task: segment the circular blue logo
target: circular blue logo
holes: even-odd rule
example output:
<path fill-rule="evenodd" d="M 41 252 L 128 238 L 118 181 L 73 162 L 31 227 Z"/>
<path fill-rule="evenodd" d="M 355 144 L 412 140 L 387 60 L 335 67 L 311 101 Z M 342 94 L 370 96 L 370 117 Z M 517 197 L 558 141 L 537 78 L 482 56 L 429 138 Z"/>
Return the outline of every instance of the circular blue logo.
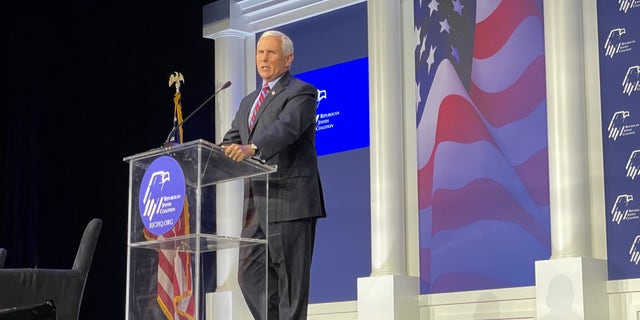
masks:
<path fill-rule="evenodd" d="M 139 208 L 140 216 L 147 230 L 156 235 L 161 235 L 171 230 L 178 221 L 182 213 L 185 199 L 185 181 L 183 172 L 180 166 L 176 160 L 168 156 L 161 156 L 153 161 L 150 166 L 146 170 L 140 186 L 139 197 Z"/>

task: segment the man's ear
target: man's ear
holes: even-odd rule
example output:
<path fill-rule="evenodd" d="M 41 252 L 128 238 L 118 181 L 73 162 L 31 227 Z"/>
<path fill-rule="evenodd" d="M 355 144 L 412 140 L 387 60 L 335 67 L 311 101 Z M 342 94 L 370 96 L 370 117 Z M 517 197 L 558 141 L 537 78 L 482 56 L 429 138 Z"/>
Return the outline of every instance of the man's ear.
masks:
<path fill-rule="evenodd" d="M 294 57 L 293 54 L 289 54 L 286 59 L 286 66 L 288 69 L 291 65 Z"/>

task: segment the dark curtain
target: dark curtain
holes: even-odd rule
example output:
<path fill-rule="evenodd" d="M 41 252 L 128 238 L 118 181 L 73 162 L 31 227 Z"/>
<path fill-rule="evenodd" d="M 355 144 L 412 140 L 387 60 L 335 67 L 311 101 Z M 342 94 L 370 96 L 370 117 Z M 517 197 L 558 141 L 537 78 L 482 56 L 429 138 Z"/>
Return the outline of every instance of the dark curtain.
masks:
<path fill-rule="evenodd" d="M 2 108 L 2 125 L 0 141 L 0 175 L 2 179 L 0 194 L 0 246 L 9 250 L 5 267 L 71 268 L 82 233 L 90 218 L 99 217 L 104 222 L 84 296 L 80 319 L 124 319 L 128 180 L 128 168 L 123 158 L 161 145 L 172 126 L 174 88 L 168 87 L 169 76 L 176 70 L 184 75 L 186 81 L 181 87 L 183 112 L 186 116 L 214 92 L 213 40 L 202 38 L 202 5 L 213 1 L 130 1 L 118 0 L 32 1 L 10 0 L 2 4 L 9 23 L 8 41 L 1 48 L 10 55 L 6 60 L 4 93 L 8 98 Z M 185 140 L 201 138 L 213 141 L 213 106 L 209 105 L 184 126 Z"/>

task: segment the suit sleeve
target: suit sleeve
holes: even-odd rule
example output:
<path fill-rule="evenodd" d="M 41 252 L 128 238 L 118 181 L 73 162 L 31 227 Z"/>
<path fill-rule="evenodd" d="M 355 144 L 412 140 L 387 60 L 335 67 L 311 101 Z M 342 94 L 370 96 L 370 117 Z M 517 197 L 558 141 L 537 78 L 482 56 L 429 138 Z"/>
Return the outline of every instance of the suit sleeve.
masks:
<path fill-rule="evenodd" d="M 230 129 L 226 132 L 222 140 L 222 144 L 230 144 L 234 143 L 239 144 L 245 144 L 246 142 L 242 140 L 242 135 L 240 131 L 241 130 L 241 126 L 239 121 L 246 121 L 246 116 L 241 116 L 247 114 L 246 108 L 251 106 L 246 107 L 248 103 L 252 103 L 251 95 L 248 95 L 242 100 L 233 120 L 232 121 Z"/>

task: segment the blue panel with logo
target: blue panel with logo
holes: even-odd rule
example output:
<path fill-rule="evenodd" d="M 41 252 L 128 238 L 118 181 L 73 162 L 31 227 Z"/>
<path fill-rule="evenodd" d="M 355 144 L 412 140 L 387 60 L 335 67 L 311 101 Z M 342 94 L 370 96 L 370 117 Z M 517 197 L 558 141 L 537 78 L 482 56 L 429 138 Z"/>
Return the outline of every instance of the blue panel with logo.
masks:
<path fill-rule="evenodd" d="M 315 85 L 318 90 L 316 125 L 317 134 L 316 141 L 316 148 L 319 156 L 367 147 L 369 146 L 369 103 L 368 80 L 368 59 L 366 57 L 295 75 L 299 78 Z"/>

